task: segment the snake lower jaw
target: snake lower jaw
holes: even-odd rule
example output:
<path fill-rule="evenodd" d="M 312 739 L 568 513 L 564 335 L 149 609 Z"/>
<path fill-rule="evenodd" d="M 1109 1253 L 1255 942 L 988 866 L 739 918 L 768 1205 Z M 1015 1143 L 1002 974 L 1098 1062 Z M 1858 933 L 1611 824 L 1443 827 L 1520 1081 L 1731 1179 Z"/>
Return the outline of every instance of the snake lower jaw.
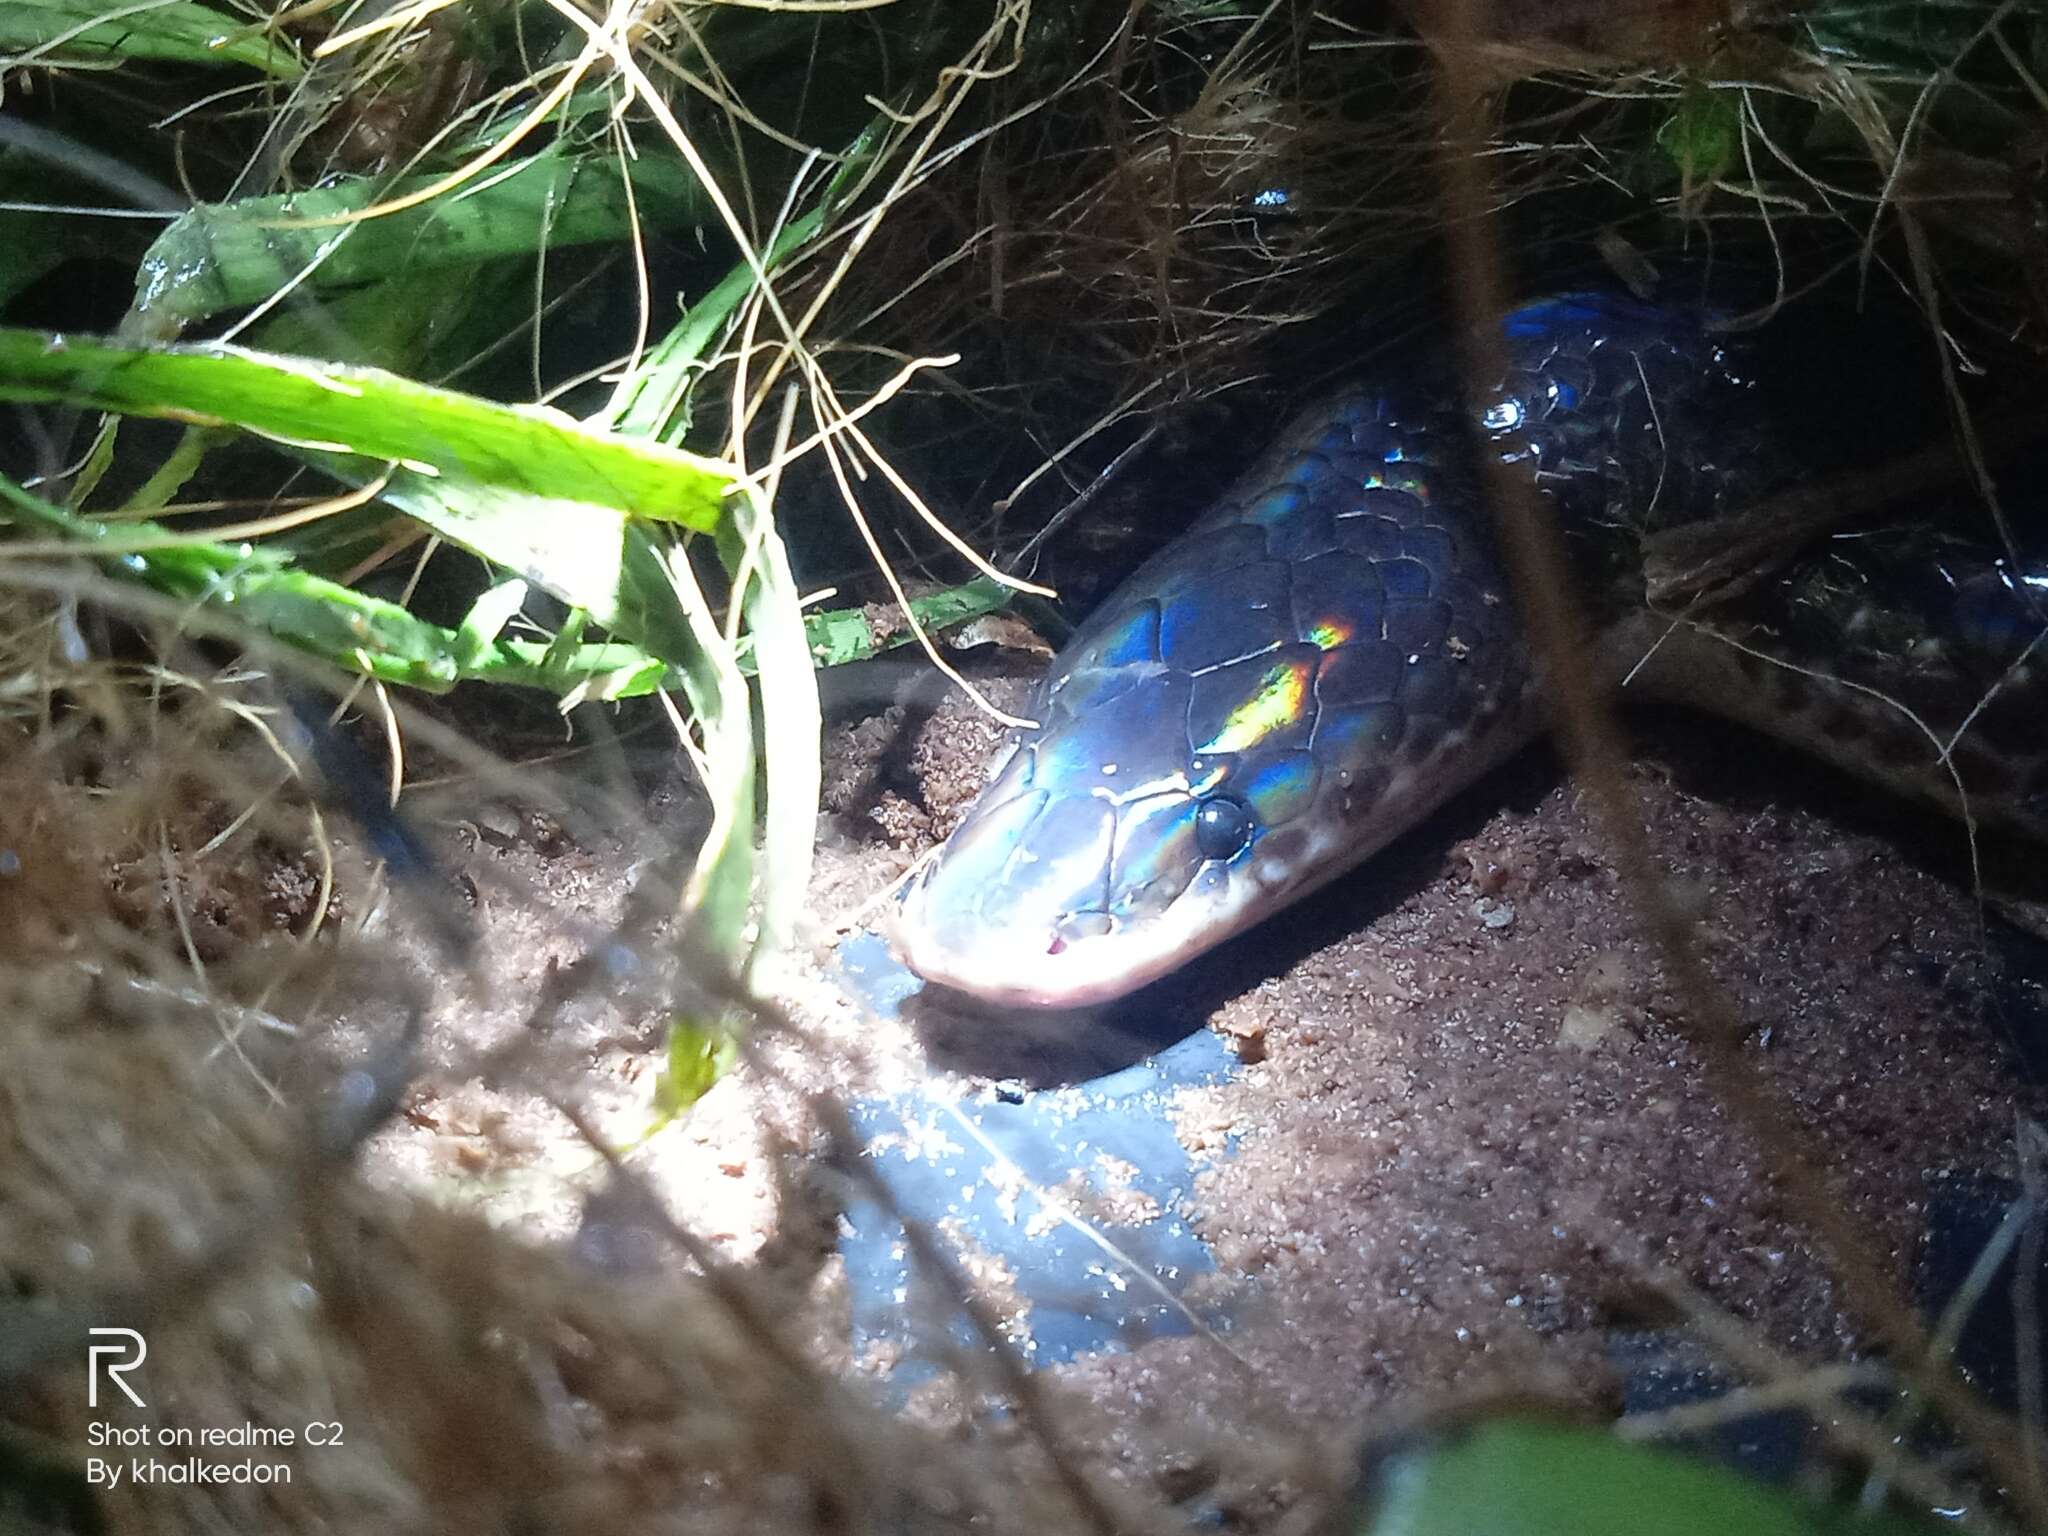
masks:
<path fill-rule="evenodd" d="M 927 983 L 969 996 L 984 1005 L 1039 1011 L 1080 1010 L 1112 1001 L 1172 972 L 1208 944 L 1206 924 L 1196 933 L 1182 933 L 1177 925 L 1152 922 L 1078 938 L 1064 938 L 1055 919 L 1019 918 L 999 926 L 946 920 L 943 914 L 929 911 L 921 888 L 914 888 L 879 929 L 897 958 Z"/>
<path fill-rule="evenodd" d="M 1030 962 L 1051 944 L 1005 930 L 1003 943 L 965 951 L 935 943 L 929 931 L 899 918 L 885 926 L 883 934 L 897 958 L 928 984 L 969 996 L 986 1005 L 1046 1011 L 1080 1009 L 1108 1001 L 1172 969 L 1176 961 L 1169 959 L 1148 974 L 1134 974 L 1126 959 L 1104 953 L 1101 964 L 1076 966 L 1050 954 L 1038 965 Z"/>

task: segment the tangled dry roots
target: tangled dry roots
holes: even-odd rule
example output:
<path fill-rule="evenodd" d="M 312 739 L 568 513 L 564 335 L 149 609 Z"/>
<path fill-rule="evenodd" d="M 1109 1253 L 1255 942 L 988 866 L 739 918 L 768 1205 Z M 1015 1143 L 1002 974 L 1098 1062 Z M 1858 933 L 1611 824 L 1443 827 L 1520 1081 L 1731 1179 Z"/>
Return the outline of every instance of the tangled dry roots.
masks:
<path fill-rule="evenodd" d="M 192 787 L 241 785 L 238 806 L 266 805 L 234 835 L 234 868 L 278 869 L 254 847 L 264 826 L 276 847 L 309 845 L 307 801 L 250 765 L 251 714 L 224 732 L 213 709 L 151 708 L 146 692 L 74 674 L 81 698 L 99 687 L 104 714 L 68 706 L 8 724 L 0 807 L 0 1240 L 7 1306 L 0 1316 L 0 1513 L 19 1513 L 29 1487 L 58 1490 L 27 1512 L 51 1529 L 431 1531 L 717 1529 L 834 1529 L 884 1518 L 907 1527 L 979 1516 L 991 1530 L 1045 1528 L 1049 1507 L 1033 1476 L 992 1471 L 986 1452 L 877 1413 L 798 1345 L 805 1309 L 770 1273 L 694 1265 L 673 1249 L 626 1277 L 604 1273 L 571 1243 L 542 1244 L 368 1178 L 349 1158 L 378 1118 L 359 1101 L 406 1036 L 405 963 L 350 912 L 354 942 L 303 946 L 292 936 L 325 910 L 310 902 L 272 914 L 274 932 L 196 940 L 195 912 L 262 912 L 261 885 L 224 896 L 199 873 L 222 805 Z M 106 1423 L 126 1432 L 226 1432 L 228 1444 L 193 1450 L 82 1453 L 225 1470 L 225 1481 L 86 1487 L 80 1451 Z M 145 1333 L 144 1405 L 85 1392 L 85 1328 L 121 1325 Z M 391 1024 L 369 1050 L 318 1039 L 320 995 Z M 531 1092 L 567 1080 L 553 1057 L 525 1070 Z M 245 1427 L 294 1433 L 291 1444 L 236 1445 Z M 316 1445 L 305 1438 L 313 1424 L 339 1426 Z M 344 879 L 337 910 L 364 896 Z M 259 1464 L 265 1481 L 233 1481 Z"/>
<path fill-rule="evenodd" d="M 55 963 L 6 976 L 8 1070 L 0 1084 L 0 1243 L 15 1298 L 52 1301 L 51 1328 L 81 1296 L 105 1298 L 90 1320 L 134 1319 L 148 1335 L 148 1406 L 84 1402 L 75 1339 L 11 1401 L 9 1435 L 78 1447 L 99 1420 L 130 1428 L 294 1428 L 299 1445 L 197 1453 L 212 1466 L 244 1460 L 286 1468 L 288 1482 L 103 1488 L 100 1508 L 117 1528 L 430 1531 L 666 1528 L 686 1512 L 691 1530 L 834 1528 L 875 1518 L 982 1517 L 1019 1530 L 1049 1514 L 1016 1480 L 988 1507 L 996 1482 L 973 1451 L 865 1410 L 761 1330 L 788 1311 L 767 1281 L 666 1272 L 618 1284 L 583 1267 L 568 1247 L 540 1248 L 415 1198 L 370 1187 L 343 1166 L 304 1178 L 306 1132 L 212 1046 L 213 1020 L 157 995 L 110 1014 L 103 989 Z M 339 1444 L 303 1444 L 312 1423 L 341 1425 Z"/>

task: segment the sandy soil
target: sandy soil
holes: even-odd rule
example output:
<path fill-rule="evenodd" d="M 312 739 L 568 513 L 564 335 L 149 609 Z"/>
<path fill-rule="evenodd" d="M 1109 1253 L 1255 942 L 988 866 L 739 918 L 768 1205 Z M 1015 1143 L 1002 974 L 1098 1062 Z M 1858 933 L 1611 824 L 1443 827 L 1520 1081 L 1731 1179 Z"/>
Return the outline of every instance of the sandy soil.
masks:
<path fill-rule="evenodd" d="M 973 796 L 996 731 L 954 702 L 879 708 L 828 731 L 828 805 L 802 949 L 775 987 L 793 1024 L 670 1124 L 654 1108 L 672 1017 L 716 1017 L 670 940 L 673 884 L 703 826 L 701 802 L 659 725 L 521 735 L 496 716 L 487 735 L 521 767 L 499 784 L 419 752 L 409 807 L 441 873 L 395 887 L 368 877 L 360 836 L 329 818 L 341 881 L 329 904 L 285 828 L 237 831 L 167 775 L 136 771 L 132 796 L 67 792 L 12 828 L 0 921 L 16 952 L 59 951 L 96 903 L 116 927 L 191 932 L 210 991 L 121 988 L 56 962 L 34 974 L 68 989 L 22 1014 L 12 1092 L 23 1147 L 64 1147 L 15 1162 L 0 1220 L 34 1221 L 16 1248 L 51 1285 L 84 1252 L 105 1276 L 146 1271 L 166 1220 L 189 1248 L 274 1181 L 338 1070 L 386 1059 L 411 1010 L 421 1026 L 421 1070 L 361 1162 L 370 1187 L 306 1207 L 226 1301 L 163 1346 L 238 1419 L 274 1392 L 222 1342 L 239 1306 L 303 1320 L 306 1398 L 378 1384 L 431 1415 L 467 1336 L 450 1323 L 443 1355 L 394 1343 L 397 1312 L 436 1339 L 444 1311 L 530 1338 L 492 1393 L 527 1393 L 524 1359 L 632 1373 L 726 1275 L 828 1368 L 867 1376 L 889 1360 L 851 1357 L 837 1223 L 855 1183 L 825 1158 L 816 1099 L 890 1092 L 932 1072 L 1035 1080 L 1132 1059 L 1159 1017 L 1219 1031 L 1248 1065 L 1230 1084 L 1181 1095 L 1176 1124 L 1199 1169 L 1187 1214 L 1218 1255 L 1201 1300 L 1230 1302 L 1228 1336 L 1168 1338 L 1049 1370 L 1068 1440 L 1151 1496 L 1252 1525 L 1338 1485 L 1357 1431 L 1453 1398 L 1502 1390 L 1611 1409 L 1615 1331 L 1666 1320 L 1649 1279 L 1669 1274 L 1772 1348 L 1808 1361 L 1854 1355 L 1865 1343 L 1821 1260 L 1787 1221 L 1766 1165 L 1710 1094 L 1586 812 L 1545 751 L 1529 752 L 1323 896 L 1089 1025 L 1079 1042 L 934 1006 L 883 1020 L 838 986 L 833 946 Z M 1638 718 L 1633 779 L 1656 851 L 1750 1029 L 1743 1049 L 1803 1132 L 1896 1286 L 1909 1292 L 1939 1195 L 2016 1174 L 2015 1125 L 2038 1111 L 2040 988 L 1972 900 L 1957 834 L 1720 726 L 1674 715 Z M 691 1373 L 754 1349 L 720 1323 L 576 1438 L 581 1496 L 626 1498 L 609 1471 L 625 1424 L 652 1458 L 645 1508 L 662 1511 L 735 1433 Z M 881 1488 L 928 1466 L 1018 1512 L 1035 1452 L 994 1472 L 1021 1425 L 943 1380 L 920 1388 L 872 1473 Z M 799 1504 L 831 1481 L 775 1428 L 821 1390 L 806 1364 L 779 1385 L 743 1369 L 763 1393 L 738 1407 L 777 1481 L 723 1486 Z M 393 1508 L 447 1473 L 446 1499 L 469 1498 L 465 1457 L 407 1472 L 402 1436 L 362 1448 Z M 98 866 L 78 855 L 131 821 L 136 851 Z M 251 1151 L 225 1165 L 207 1127 L 248 1123 Z M 643 1399 L 693 1414 L 686 1454 Z M 514 1503 L 559 1480 L 534 1465 L 499 1490 Z M 693 1260 L 645 1203 L 649 1193 L 697 1239 Z M 640 1177 L 622 1185 L 565 1106 Z M 373 1374 L 322 1377 L 323 1349 Z M 355 1499 L 337 1461 L 320 1497 Z M 999 1312 L 1006 1276 L 981 1268 Z M 1027 687 L 1024 661 L 991 688 Z"/>
<path fill-rule="evenodd" d="M 1225 1350 L 1196 1339 L 1169 1340 L 1061 1373 L 1123 1425 L 1122 1452 L 1167 1487 L 1207 1485 L 1189 1445 L 1229 1446 L 1251 1402 L 1283 1423 L 1329 1427 L 1458 1390 L 1514 1388 L 1603 1401 L 1617 1386 L 1604 1361 L 1608 1327 L 1644 1318 L 1647 1269 L 1673 1273 L 1777 1347 L 1813 1360 L 1854 1352 L 1860 1336 L 1822 1262 L 1784 1218 L 1769 1170 L 1706 1091 L 1662 980 L 1580 798 L 1539 750 L 1485 782 L 1367 868 L 1178 981 L 1176 1005 L 1208 1017 L 1252 1064 L 1238 1082 L 1187 1096 L 1182 1139 L 1197 1151 L 1235 1135 L 1239 1149 L 1200 1178 L 1197 1213 L 1244 1319 Z M 1901 1288 L 1910 1289 L 1930 1200 L 1948 1179 L 2014 1174 L 2014 1117 L 2041 1104 L 2004 1022 L 2013 978 L 1988 949 L 1959 831 L 1907 818 L 1892 804 L 1712 721 L 1639 716 L 1635 786 L 1658 860 L 1693 912 L 1714 970 L 1750 1027 L 1747 1051 Z"/>
<path fill-rule="evenodd" d="M 1228 1086 L 1185 1096 L 1182 1140 L 1200 1155 L 1237 1142 L 1200 1175 L 1195 1210 L 1240 1320 L 1226 1345 L 1184 1337 L 1059 1370 L 1093 1408 L 1108 1459 L 1162 1490 L 1252 1517 L 1306 1472 L 1274 1468 L 1274 1445 L 1330 1444 L 1379 1410 L 1504 1386 L 1601 1404 L 1617 1391 L 1605 1361 L 1609 1328 L 1645 1317 L 1648 1267 L 1672 1272 L 1777 1348 L 1814 1360 L 1855 1352 L 1860 1336 L 1821 1260 L 1786 1222 L 1768 1169 L 1705 1090 L 1661 979 L 1579 797 L 1538 750 L 1480 785 L 1363 871 L 1173 983 L 1175 1008 L 1222 1031 L 1251 1066 Z M 1659 860 L 1697 917 L 1707 953 L 1751 1028 L 1746 1048 L 1901 1287 L 1910 1288 L 1930 1200 L 1945 1179 L 2012 1174 L 2014 1118 L 2041 1105 L 2000 1022 L 2004 970 L 1988 949 L 1957 836 L 1762 745 L 1691 718 L 1639 718 L 1634 781 Z M 924 1015 L 917 1029 L 872 1017 L 834 987 L 828 946 L 947 825 L 976 789 L 995 730 L 952 703 L 934 712 L 895 708 L 830 730 L 827 815 L 805 962 L 783 990 L 809 1037 L 724 1080 L 692 1115 L 641 1144 L 631 1160 L 676 1215 L 733 1259 L 760 1257 L 815 1303 L 828 1356 L 839 1317 L 831 1183 L 803 1171 L 817 1138 L 805 1095 L 893 1087 L 936 1062 L 955 1072 L 1030 1075 L 1029 1033 Z M 627 1275 L 671 1260 L 543 1100 L 520 1086 L 430 1076 L 400 1124 L 372 1149 L 378 1179 L 455 1199 Z M 451 1003 L 433 1023 L 442 1067 L 514 1029 L 538 985 L 603 931 L 656 854 L 629 828 L 583 843 L 503 805 L 442 817 L 439 836 L 483 895 L 475 905 L 495 1008 Z M 550 1049 L 579 1064 L 576 1093 L 623 1145 L 645 1133 L 665 1014 L 634 1011 L 630 993 L 558 1023 Z M 687 833 L 689 795 L 652 747 L 643 786 L 657 826 Z M 1290 1427 L 1294 1439 L 1246 1441 L 1249 1420 Z M 942 1420 L 961 1408 L 928 1392 L 919 1406 Z"/>

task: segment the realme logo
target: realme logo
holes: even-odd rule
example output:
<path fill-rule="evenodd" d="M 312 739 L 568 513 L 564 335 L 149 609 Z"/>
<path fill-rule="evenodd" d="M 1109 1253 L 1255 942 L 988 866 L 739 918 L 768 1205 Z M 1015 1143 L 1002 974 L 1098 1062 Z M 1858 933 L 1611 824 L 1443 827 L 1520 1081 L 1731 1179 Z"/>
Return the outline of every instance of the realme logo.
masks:
<path fill-rule="evenodd" d="M 97 1409 L 101 1372 L 138 1408 L 146 1406 L 139 1393 L 122 1378 L 144 1363 L 147 1353 L 146 1339 L 132 1328 L 89 1328 L 90 1336 L 122 1341 L 88 1344 L 88 1406 Z"/>

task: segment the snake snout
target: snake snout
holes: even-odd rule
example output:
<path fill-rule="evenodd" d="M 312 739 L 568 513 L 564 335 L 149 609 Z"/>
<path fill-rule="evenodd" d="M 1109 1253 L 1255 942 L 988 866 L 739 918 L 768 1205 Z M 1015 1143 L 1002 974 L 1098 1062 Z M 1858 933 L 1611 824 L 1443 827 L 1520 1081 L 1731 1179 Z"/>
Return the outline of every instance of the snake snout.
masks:
<path fill-rule="evenodd" d="M 1106 1001 L 1168 973 L 1238 921 L 1247 893 L 1216 863 L 1168 838 L 1163 843 L 1149 820 L 1098 796 L 1031 789 L 1006 800 L 979 803 L 934 860 L 911 881 L 885 933 L 900 959 L 927 981 L 1004 1005 L 1047 1009 L 1076 1008 Z M 1180 795 L 1181 819 L 1193 823 L 1194 803 Z M 1142 841 L 1145 856 L 1133 862 L 1127 842 Z M 1183 856 L 1165 861 L 1164 851 L 1177 849 Z"/>
<path fill-rule="evenodd" d="M 926 980 L 999 1001 L 1040 1007 L 1076 1005 L 1093 1000 L 1095 992 L 1071 976 L 1074 959 L 1094 939 L 1107 937 L 1116 927 L 1101 907 L 1113 821 L 1106 806 L 1081 798 L 1027 791 L 1011 799 L 979 806 L 908 888 L 889 925 L 888 937 L 902 960 Z"/>

